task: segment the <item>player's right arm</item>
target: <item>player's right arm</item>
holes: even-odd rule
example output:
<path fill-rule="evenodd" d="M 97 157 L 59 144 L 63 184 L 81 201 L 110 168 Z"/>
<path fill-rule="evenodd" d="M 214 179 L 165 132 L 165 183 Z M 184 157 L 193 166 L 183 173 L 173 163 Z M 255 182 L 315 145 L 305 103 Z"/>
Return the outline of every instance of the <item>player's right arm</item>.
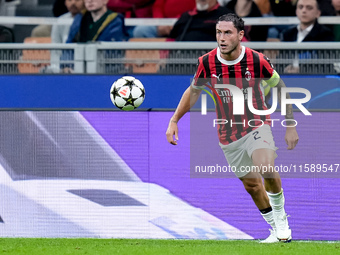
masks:
<path fill-rule="evenodd" d="M 171 118 L 169 122 L 168 127 L 166 133 L 166 135 L 168 142 L 174 145 L 177 145 L 178 135 L 178 126 L 177 124 L 180 119 L 184 116 L 184 114 L 188 112 L 191 108 L 197 101 L 199 97 L 202 90 L 200 89 L 195 88 L 191 85 L 190 85 L 183 94 L 181 99 L 177 107 L 175 112 Z"/>

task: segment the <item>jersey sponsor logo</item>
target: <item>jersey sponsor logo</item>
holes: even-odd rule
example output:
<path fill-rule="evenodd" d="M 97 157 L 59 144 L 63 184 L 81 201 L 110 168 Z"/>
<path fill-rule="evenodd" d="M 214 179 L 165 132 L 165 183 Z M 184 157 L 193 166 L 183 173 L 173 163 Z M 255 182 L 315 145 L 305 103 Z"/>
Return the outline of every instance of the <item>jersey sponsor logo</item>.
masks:
<path fill-rule="evenodd" d="M 222 100 L 223 103 L 228 103 L 233 102 L 233 99 L 232 94 L 229 89 L 216 89 L 216 91 L 218 95 Z M 248 88 L 241 88 L 241 90 L 244 96 L 244 99 L 247 100 L 248 96 Z"/>

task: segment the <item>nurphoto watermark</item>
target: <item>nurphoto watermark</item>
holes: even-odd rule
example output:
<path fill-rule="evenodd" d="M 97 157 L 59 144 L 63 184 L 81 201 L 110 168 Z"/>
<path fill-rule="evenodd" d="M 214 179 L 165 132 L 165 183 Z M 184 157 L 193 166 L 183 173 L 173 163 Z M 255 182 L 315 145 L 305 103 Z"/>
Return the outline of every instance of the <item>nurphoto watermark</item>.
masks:
<path fill-rule="evenodd" d="M 215 84 L 215 86 L 211 88 L 218 100 L 214 99 L 212 94 L 208 93 L 213 99 L 216 107 L 220 107 L 223 108 L 223 104 L 232 104 L 233 115 L 245 115 L 245 102 L 247 102 L 248 109 L 253 114 L 261 116 L 268 116 L 276 111 L 278 103 L 278 88 L 272 88 L 272 103 L 270 108 L 261 110 L 254 107 L 253 96 L 254 92 L 252 86 L 245 89 L 241 89 L 234 85 L 226 84 Z M 311 99 L 311 95 L 310 91 L 304 88 L 292 87 L 283 87 L 281 90 L 281 106 L 280 104 L 281 111 L 281 115 L 285 116 L 287 112 L 287 105 L 295 105 L 304 115 L 309 116 L 313 115 L 302 105 Z M 279 122 L 283 127 L 287 127 L 286 122 L 288 122 L 291 127 L 294 122 L 293 126 L 297 126 L 297 121 L 293 119 L 282 119 L 284 120 L 276 119 L 248 119 L 247 122 L 244 118 L 240 123 L 232 120 L 218 118 L 213 120 L 213 126 L 222 125 L 231 125 L 229 126 L 239 125 L 253 127 L 258 127 L 270 123 L 271 127 L 274 127 L 275 122 Z M 207 94 L 201 94 L 201 115 L 207 115 Z M 299 93 L 305 96 L 301 98 L 286 98 L 288 94 Z"/>

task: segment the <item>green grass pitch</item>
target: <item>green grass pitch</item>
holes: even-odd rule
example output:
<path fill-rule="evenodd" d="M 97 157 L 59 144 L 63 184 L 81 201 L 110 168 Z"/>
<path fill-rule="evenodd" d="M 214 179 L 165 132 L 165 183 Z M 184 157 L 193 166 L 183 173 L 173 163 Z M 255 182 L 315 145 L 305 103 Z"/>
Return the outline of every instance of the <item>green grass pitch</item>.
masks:
<path fill-rule="evenodd" d="M 254 240 L 240 241 L 229 240 L 223 241 L 213 240 L 161 240 L 139 239 L 80 239 L 18 238 L 0 238 L 0 254 L 13 255 L 29 254 L 30 255 L 78 255 L 76 254 L 101 255 L 124 254 L 128 255 L 149 254 L 153 255 L 174 254 L 214 255 L 223 254 L 241 255 L 246 254 L 264 255 L 269 254 L 279 255 L 283 254 L 292 255 L 312 254 L 329 255 L 340 254 L 340 242 L 314 241 L 293 241 L 290 243 L 261 244 Z"/>

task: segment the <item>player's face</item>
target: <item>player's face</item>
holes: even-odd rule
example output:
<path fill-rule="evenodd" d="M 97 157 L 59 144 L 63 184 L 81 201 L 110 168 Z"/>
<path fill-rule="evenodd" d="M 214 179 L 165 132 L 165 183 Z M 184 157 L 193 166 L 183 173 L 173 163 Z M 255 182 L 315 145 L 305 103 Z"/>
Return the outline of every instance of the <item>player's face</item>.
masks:
<path fill-rule="evenodd" d="M 321 13 L 319 9 L 317 8 L 317 4 L 316 0 L 299 0 L 297 4 L 296 10 L 296 14 L 302 24 L 309 25 L 313 24 L 318 17 L 319 17 Z"/>
<path fill-rule="evenodd" d="M 244 34 L 243 30 L 239 32 L 237 30 L 233 23 L 234 22 L 225 21 L 221 21 L 217 23 L 216 28 L 216 37 L 218 45 L 219 48 L 222 55 L 231 55 L 240 47 L 240 43 L 242 39 Z"/>
<path fill-rule="evenodd" d="M 105 7 L 106 7 L 108 0 L 84 0 L 85 6 L 88 11 L 98 11 L 104 8 Z"/>

